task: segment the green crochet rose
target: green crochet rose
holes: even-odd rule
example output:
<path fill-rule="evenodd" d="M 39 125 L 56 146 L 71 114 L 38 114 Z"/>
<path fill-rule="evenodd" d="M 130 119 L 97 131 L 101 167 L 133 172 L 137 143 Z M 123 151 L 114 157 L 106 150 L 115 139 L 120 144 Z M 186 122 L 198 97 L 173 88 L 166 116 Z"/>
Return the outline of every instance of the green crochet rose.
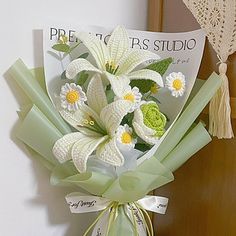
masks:
<path fill-rule="evenodd" d="M 148 127 L 156 131 L 155 136 L 157 137 L 161 137 L 164 133 L 165 132 L 166 118 L 160 111 L 158 106 L 156 103 L 152 102 L 153 103 L 148 103 L 141 105 L 141 110 L 143 114 L 144 124 Z"/>

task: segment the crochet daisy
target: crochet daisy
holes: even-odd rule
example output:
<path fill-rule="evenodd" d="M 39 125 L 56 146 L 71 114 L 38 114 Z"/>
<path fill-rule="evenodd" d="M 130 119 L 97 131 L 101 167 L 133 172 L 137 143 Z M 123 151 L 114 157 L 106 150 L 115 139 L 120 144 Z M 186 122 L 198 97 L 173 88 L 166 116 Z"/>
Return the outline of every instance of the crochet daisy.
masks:
<path fill-rule="evenodd" d="M 65 85 L 61 87 L 60 97 L 61 103 L 61 107 L 68 110 L 69 111 L 75 111 L 78 109 L 79 105 L 82 105 L 87 99 L 86 95 L 85 94 L 82 90 L 82 88 L 74 83 L 68 84 L 70 83 L 66 83 Z"/>
<path fill-rule="evenodd" d="M 116 100 L 119 99 L 121 99 L 129 101 L 133 104 L 132 105 L 129 111 L 129 113 L 131 113 L 140 106 L 142 95 L 139 91 L 140 90 L 136 87 L 133 87 L 132 90 L 130 86 L 127 86 L 124 90 L 123 92 L 119 93 L 117 97 L 116 96 Z"/>
<path fill-rule="evenodd" d="M 175 73 L 177 72 L 172 72 L 166 77 L 166 81 L 165 85 L 171 92 L 172 96 L 176 97 L 183 96 L 185 89 L 186 83 L 184 74 L 180 73 L 182 72 Z"/>
<path fill-rule="evenodd" d="M 117 130 L 117 139 L 118 145 L 121 150 L 128 150 L 135 147 L 136 142 L 137 144 L 137 138 L 136 140 L 133 136 L 133 129 L 126 124 L 123 126 L 119 126 Z"/>

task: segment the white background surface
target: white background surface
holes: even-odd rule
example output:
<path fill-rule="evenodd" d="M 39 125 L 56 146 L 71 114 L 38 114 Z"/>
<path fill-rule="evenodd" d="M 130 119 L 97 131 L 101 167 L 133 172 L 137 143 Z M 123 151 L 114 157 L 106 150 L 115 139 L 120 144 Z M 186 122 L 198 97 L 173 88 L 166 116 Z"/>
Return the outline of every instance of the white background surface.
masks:
<path fill-rule="evenodd" d="M 43 25 L 51 21 L 59 21 L 76 22 L 83 24 L 101 25 L 111 27 L 122 24 L 128 28 L 146 30 L 147 6 L 147 0 L 70 0 L 66 1 L 58 0 L 43 1 L 29 0 L 6 0 L 1 2 L 0 15 L 0 24 L 1 28 L 0 41 L 0 104 L 1 109 L 0 114 L 0 236 L 82 236 L 82 230 L 91 220 L 91 216 L 71 215 L 65 203 L 64 196 L 71 191 L 68 189 L 50 186 L 49 181 L 49 173 L 37 162 L 30 158 L 23 146 L 14 137 L 14 132 L 18 118 L 16 111 L 20 105 L 27 103 L 27 98 L 22 94 L 18 92 L 16 86 L 5 73 L 18 57 L 21 57 L 28 67 L 36 67 L 42 65 L 42 44 L 41 38 L 37 38 L 38 32 L 34 30 L 43 28 Z"/>

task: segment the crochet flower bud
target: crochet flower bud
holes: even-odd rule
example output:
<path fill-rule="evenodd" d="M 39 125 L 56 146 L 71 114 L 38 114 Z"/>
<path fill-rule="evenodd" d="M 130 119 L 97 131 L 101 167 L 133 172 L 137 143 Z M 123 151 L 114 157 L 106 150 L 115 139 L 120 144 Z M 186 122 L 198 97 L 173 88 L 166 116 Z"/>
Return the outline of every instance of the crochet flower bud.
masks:
<path fill-rule="evenodd" d="M 145 104 L 144 104 L 141 106 L 141 110 L 143 114 L 143 120 L 145 125 L 153 130 L 155 130 L 156 131 L 155 136 L 160 137 L 164 134 L 165 130 L 166 121 L 166 117 L 161 113 L 157 104 L 153 102 Z"/>
<path fill-rule="evenodd" d="M 157 143 L 158 139 L 165 133 L 166 117 L 160 112 L 158 105 L 154 102 L 146 102 L 141 105 L 139 109 L 136 109 L 134 113 L 133 126 L 138 136 L 146 142 L 150 144 L 154 144 Z"/>

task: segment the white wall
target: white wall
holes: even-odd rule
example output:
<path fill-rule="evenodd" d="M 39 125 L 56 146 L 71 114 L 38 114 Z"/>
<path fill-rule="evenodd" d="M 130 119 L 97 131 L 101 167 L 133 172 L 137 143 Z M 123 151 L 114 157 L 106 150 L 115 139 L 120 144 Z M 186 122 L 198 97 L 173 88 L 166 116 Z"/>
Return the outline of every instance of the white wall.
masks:
<path fill-rule="evenodd" d="M 50 20 L 61 22 L 65 18 L 66 21 L 86 24 L 100 25 L 113 27 L 119 24 L 124 24 L 127 28 L 140 29 L 146 29 L 147 7 L 147 0 L 70 0 L 66 1 L 58 0 L 41 1 L 31 0 L 7 0 L 1 1 L 0 14 L 0 24 L 1 28 L 0 39 L 0 103 L 1 110 L 0 115 L 0 231 L 0 236 L 82 236 L 82 227 L 88 224 L 90 216 L 85 217 L 77 215 L 70 214 L 65 202 L 64 197 L 70 190 L 68 189 L 50 186 L 49 181 L 49 173 L 38 163 L 29 156 L 24 148 L 14 137 L 14 128 L 18 119 L 16 111 L 19 109 L 19 104 L 13 93 L 22 101 L 19 103 L 27 103 L 26 97 L 22 94 L 16 91 L 16 86 L 4 74 L 19 56 L 30 67 L 42 66 L 42 50 L 41 38 L 37 38 L 37 32 L 33 32 L 34 29 L 40 29 Z"/>

